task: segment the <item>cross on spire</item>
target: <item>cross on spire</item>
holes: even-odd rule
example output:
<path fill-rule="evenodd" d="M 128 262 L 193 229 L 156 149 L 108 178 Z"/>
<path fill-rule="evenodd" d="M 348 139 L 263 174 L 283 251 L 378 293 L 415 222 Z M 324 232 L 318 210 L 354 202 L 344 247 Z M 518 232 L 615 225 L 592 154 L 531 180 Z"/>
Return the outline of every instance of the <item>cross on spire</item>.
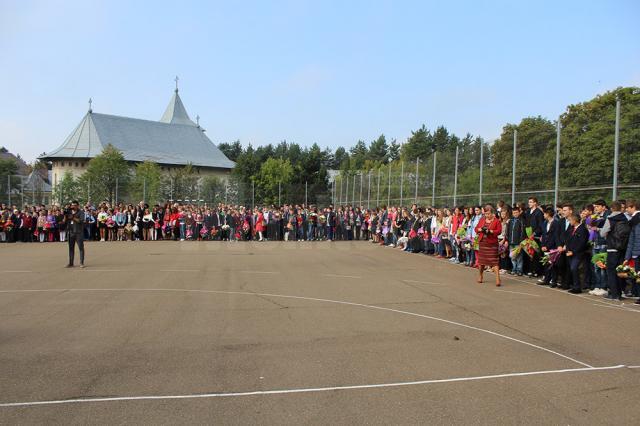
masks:
<path fill-rule="evenodd" d="M 179 78 L 177 75 L 174 80 L 175 82 L 176 87 L 175 90 L 176 94 L 178 91 L 178 84 Z"/>
<path fill-rule="evenodd" d="M 88 102 L 89 104 L 89 113 L 92 113 L 92 98 L 89 98 Z"/>
<path fill-rule="evenodd" d="M 198 114 L 196 117 L 196 123 L 199 127 L 199 121 L 200 117 Z"/>

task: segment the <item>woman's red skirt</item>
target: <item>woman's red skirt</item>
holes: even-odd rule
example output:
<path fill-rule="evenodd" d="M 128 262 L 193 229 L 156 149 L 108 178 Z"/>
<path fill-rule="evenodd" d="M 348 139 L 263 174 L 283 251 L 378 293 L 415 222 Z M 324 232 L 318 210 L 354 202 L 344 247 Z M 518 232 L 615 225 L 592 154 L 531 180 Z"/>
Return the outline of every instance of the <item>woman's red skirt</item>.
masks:
<path fill-rule="evenodd" d="M 477 254 L 478 258 L 478 264 L 480 265 L 492 267 L 495 266 L 499 266 L 499 262 L 498 243 L 488 243 L 483 240 L 479 242 L 479 249 Z"/>

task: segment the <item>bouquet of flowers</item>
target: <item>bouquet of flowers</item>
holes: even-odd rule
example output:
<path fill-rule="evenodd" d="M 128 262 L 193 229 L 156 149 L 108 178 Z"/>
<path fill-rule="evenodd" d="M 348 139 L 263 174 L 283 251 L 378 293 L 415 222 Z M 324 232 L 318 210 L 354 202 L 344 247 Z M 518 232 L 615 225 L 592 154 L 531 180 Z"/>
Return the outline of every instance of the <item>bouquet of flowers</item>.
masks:
<path fill-rule="evenodd" d="M 527 236 L 520 244 L 520 248 L 532 259 L 536 253 L 540 251 L 539 244 L 534 240 L 532 228 L 528 226 L 525 231 Z"/>
<path fill-rule="evenodd" d="M 227 224 L 223 224 L 225 225 L 222 225 L 222 230 L 227 230 L 231 227 Z"/>
<path fill-rule="evenodd" d="M 200 236 L 204 238 L 208 235 L 209 232 L 206 226 L 203 226 L 200 230 Z"/>
<path fill-rule="evenodd" d="M 191 228 L 189 228 L 191 227 L 187 228 L 186 233 L 186 239 L 192 239 L 193 236 L 193 232 Z"/>
<path fill-rule="evenodd" d="M 472 249 L 478 251 L 479 249 L 479 235 L 476 235 L 473 240 Z"/>
<path fill-rule="evenodd" d="M 115 224 L 115 222 L 112 217 L 108 217 L 106 221 L 106 226 L 110 228 L 113 228 Z"/>
<path fill-rule="evenodd" d="M 461 227 L 458 228 L 456 233 L 456 237 L 461 240 L 465 238 L 466 236 L 466 228 L 461 226 Z"/>
<path fill-rule="evenodd" d="M 5 232 L 11 232 L 13 229 L 13 224 L 11 220 L 9 219 L 5 222 L 4 227 Z"/>
<path fill-rule="evenodd" d="M 210 235 L 213 237 L 215 237 L 217 235 L 218 231 L 214 226 L 210 231 Z"/>
<path fill-rule="evenodd" d="M 588 231 L 589 229 L 589 236 L 588 240 L 592 245 L 597 239 L 598 235 L 597 231 L 593 230 L 590 229 L 590 228 L 598 217 L 597 215 L 590 215 L 592 216 L 587 216 L 585 219 L 585 226 L 586 224 Z"/>
<path fill-rule="evenodd" d="M 638 275 L 634 268 L 628 265 L 619 265 L 616 269 L 617 274 L 619 278 L 625 279 L 629 278 L 633 279 L 637 279 Z"/>
<path fill-rule="evenodd" d="M 511 259 L 515 259 L 521 254 L 522 250 L 522 246 L 520 245 L 511 250 L 510 255 Z"/>
<path fill-rule="evenodd" d="M 592 263 L 601 269 L 606 269 L 607 253 L 605 252 L 593 255 L 591 261 Z"/>
<path fill-rule="evenodd" d="M 431 238 L 431 242 L 434 244 L 439 244 L 440 242 L 440 238 L 438 236 L 434 236 Z"/>
<path fill-rule="evenodd" d="M 249 235 L 248 234 L 250 231 L 250 227 L 249 223 L 245 222 L 242 227 L 242 230 L 245 235 Z"/>
<path fill-rule="evenodd" d="M 548 266 L 546 265 L 552 266 L 557 263 L 557 262 L 561 255 L 561 252 L 557 249 L 553 249 L 546 253 L 545 254 L 540 261 L 543 265 Z"/>
<path fill-rule="evenodd" d="M 164 232 L 168 234 L 169 233 L 171 232 L 171 225 L 169 223 L 165 223 L 164 228 Z"/>
<path fill-rule="evenodd" d="M 498 247 L 498 251 L 500 256 L 503 257 L 503 255 L 505 255 L 508 250 L 508 245 L 504 244 L 499 244 Z"/>

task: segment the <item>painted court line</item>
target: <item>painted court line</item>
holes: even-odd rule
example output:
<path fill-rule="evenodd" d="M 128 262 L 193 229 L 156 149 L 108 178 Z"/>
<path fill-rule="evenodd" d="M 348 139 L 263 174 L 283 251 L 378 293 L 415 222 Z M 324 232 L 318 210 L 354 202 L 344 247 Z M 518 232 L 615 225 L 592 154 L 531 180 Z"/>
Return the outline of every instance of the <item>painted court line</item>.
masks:
<path fill-rule="evenodd" d="M 408 283 L 415 283 L 420 284 L 435 285 L 444 286 L 447 284 L 436 282 L 421 281 L 411 280 L 406 280 L 404 279 L 400 281 L 402 281 Z"/>
<path fill-rule="evenodd" d="M 510 293 L 517 294 L 526 295 L 536 297 L 542 297 L 539 295 L 529 293 L 514 291 L 498 289 L 494 289 L 494 291 Z"/>
<path fill-rule="evenodd" d="M 7 270 L 5 271 L 0 272 L 2 273 L 33 273 L 33 271 L 23 270 Z"/>
<path fill-rule="evenodd" d="M 30 292 L 38 291 L 45 292 L 100 291 L 130 291 L 134 292 L 138 291 L 175 292 L 191 292 L 217 294 L 229 294 L 271 297 L 298 300 L 305 300 L 339 304 L 349 306 L 353 306 L 390 312 L 427 319 L 461 327 L 477 331 L 515 342 L 550 353 L 573 362 L 589 368 L 595 368 L 590 365 L 569 356 L 535 344 L 489 330 L 454 321 L 432 316 L 390 308 L 345 301 L 309 297 L 264 293 L 257 293 L 237 291 L 206 290 L 198 289 L 142 288 L 124 288 L 116 289 L 112 288 L 92 289 L 85 288 L 81 289 L 68 288 L 64 289 L 56 289 L 26 290 Z M 19 293 L 23 290 L 2 290 L 0 293 Z"/>
<path fill-rule="evenodd" d="M 162 272 L 200 272 L 200 270 L 196 269 L 163 269 L 159 271 Z"/>
<path fill-rule="evenodd" d="M 593 303 L 594 306 L 598 306 L 598 307 L 614 309 L 633 312 L 640 313 L 638 310 L 622 306 L 615 306 L 604 304 L 599 304 Z"/>
<path fill-rule="evenodd" d="M 322 274 L 322 275 L 327 277 L 342 278 L 349 278 L 356 279 L 360 279 L 363 277 L 357 276 L 346 275 L 332 274 Z"/>
<path fill-rule="evenodd" d="M 280 272 L 278 271 L 257 271 L 245 270 L 243 271 L 237 271 L 241 273 L 262 274 L 280 274 Z"/>
<path fill-rule="evenodd" d="M 369 389 L 449 383 L 474 381 L 543 375 L 601 371 L 626 368 L 623 364 L 614 366 L 582 368 L 525 372 L 478 376 L 403 382 L 371 384 L 367 385 L 356 385 L 310 388 L 278 389 L 274 390 L 239 392 L 193 394 L 175 395 L 160 395 L 86 398 L 40 401 L 0 403 L 0 407 L 12 407 L 36 406 L 81 403 L 88 403 L 147 400 L 167 400 L 188 399 L 255 396 L 305 393 L 335 391 Z"/>

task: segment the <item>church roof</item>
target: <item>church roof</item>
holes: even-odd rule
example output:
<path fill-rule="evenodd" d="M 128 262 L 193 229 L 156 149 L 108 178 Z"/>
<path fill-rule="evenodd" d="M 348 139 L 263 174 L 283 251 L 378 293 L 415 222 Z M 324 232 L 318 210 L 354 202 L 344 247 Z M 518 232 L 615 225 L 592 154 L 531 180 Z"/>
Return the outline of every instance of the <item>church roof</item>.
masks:
<path fill-rule="evenodd" d="M 176 91 L 160 122 L 96 113 L 89 111 L 60 147 L 42 156 L 41 159 L 70 158 L 92 158 L 101 153 L 104 148 L 110 144 L 120 151 L 126 160 L 139 162 L 150 161 L 162 164 L 181 165 L 191 164 L 195 166 L 230 169 L 236 164 L 226 157 L 205 134 L 204 130 L 190 120 Z"/>

